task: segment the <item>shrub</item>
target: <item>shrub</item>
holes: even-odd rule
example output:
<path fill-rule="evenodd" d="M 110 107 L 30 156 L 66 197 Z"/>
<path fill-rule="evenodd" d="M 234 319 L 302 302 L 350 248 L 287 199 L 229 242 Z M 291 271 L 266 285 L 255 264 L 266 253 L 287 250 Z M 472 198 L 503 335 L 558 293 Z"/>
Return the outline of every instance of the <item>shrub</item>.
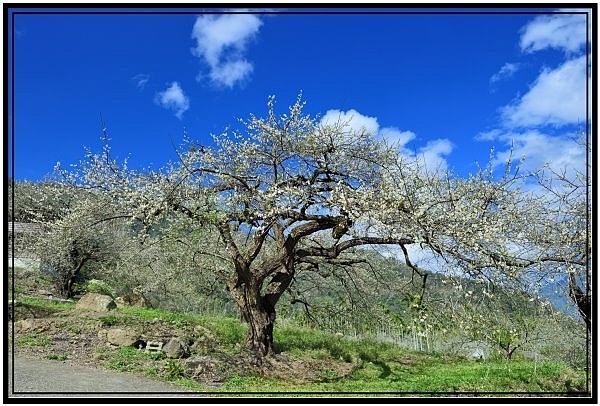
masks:
<path fill-rule="evenodd" d="M 176 380 L 180 378 L 184 378 L 188 376 L 188 372 L 186 368 L 180 361 L 176 360 L 168 360 L 165 365 L 166 375 L 167 380 Z"/>

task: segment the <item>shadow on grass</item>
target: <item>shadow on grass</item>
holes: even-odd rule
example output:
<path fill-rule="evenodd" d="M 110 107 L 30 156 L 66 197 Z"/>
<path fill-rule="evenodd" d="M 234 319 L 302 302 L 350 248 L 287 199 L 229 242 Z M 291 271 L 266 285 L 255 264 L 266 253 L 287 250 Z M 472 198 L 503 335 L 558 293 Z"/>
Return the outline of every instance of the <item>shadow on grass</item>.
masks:
<path fill-rule="evenodd" d="M 11 320 L 13 317 L 13 313 L 14 311 L 14 319 L 17 320 L 31 318 L 41 318 L 49 316 L 54 313 L 61 311 L 60 309 L 55 309 L 35 304 L 31 304 L 14 301 L 15 302 L 9 302 L 8 307 L 8 315 Z"/>
<path fill-rule="evenodd" d="M 383 361 L 379 359 L 377 355 L 374 355 L 361 352 L 359 356 L 362 361 L 369 362 L 378 367 L 381 368 L 382 372 L 379 376 L 380 380 L 386 378 L 390 376 L 392 372 L 390 367 Z"/>

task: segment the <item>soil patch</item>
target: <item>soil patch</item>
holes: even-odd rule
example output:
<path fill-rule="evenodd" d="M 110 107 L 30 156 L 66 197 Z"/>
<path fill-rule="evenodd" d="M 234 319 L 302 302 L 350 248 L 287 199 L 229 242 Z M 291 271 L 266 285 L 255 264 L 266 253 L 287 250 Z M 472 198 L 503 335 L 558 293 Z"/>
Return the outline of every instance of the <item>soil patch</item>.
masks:
<path fill-rule="evenodd" d="M 164 378 L 175 373 L 177 377 L 188 377 L 209 387 L 221 386 L 230 376 L 261 376 L 294 383 L 325 382 L 336 380 L 349 375 L 358 366 L 353 362 L 330 359 L 301 359 L 286 353 L 276 354 L 262 359 L 239 349 L 221 347 L 215 337 L 205 326 L 193 326 L 175 327 L 171 322 L 155 319 L 150 321 L 129 317 L 117 317 L 114 312 L 96 312 L 80 310 L 44 311 L 44 307 L 28 306 L 16 306 L 24 311 L 15 311 L 15 320 L 9 324 L 9 336 L 14 333 L 15 353 L 20 357 L 61 361 L 72 366 L 104 367 L 112 365 L 123 371 L 136 372 L 152 369 Z M 179 359 L 168 359 L 164 354 L 156 353 L 152 356 L 132 357 L 125 365 L 119 352 L 122 347 L 107 343 L 107 331 L 111 329 L 131 329 L 139 331 L 146 342 L 161 340 L 165 342 L 174 337 L 188 344 L 190 349 L 186 357 Z M 144 351 L 140 342 L 129 346 L 131 352 Z M 118 319 L 115 326 L 109 322 Z M 175 367 L 182 369 L 174 371 Z"/>

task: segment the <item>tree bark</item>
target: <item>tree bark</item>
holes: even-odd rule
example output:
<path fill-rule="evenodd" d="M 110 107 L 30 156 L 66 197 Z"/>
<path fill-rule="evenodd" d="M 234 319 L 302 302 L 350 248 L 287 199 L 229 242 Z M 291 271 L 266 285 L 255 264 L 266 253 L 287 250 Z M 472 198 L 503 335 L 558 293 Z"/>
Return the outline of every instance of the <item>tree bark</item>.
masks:
<path fill-rule="evenodd" d="M 589 294 L 585 292 L 578 286 L 575 275 L 573 273 L 569 273 L 569 285 L 570 295 L 573 300 L 577 306 L 580 314 L 584 320 L 586 324 L 588 330 L 591 330 L 591 300 Z"/>
<path fill-rule="evenodd" d="M 274 353 L 274 344 L 273 333 L 276 314 L 274 307 L 270 305 L 261 298 L 261 303 L 256 306 L 243 309 L 242 316 L 248 325 L 248 331 L 245 343 L 245 348 L 251 351 L 257 355 L 263 357 Z"/>
<path fill-rule="evenodd" d="M 76 278 L 81 270 L 85 264 L 90 258 L 86 256 L 80 259 L 77 263 L 73 265 L 73 267 L 65 276 L 63 280 L 62 287 L 60 285 L 61 295 L 66 298 L 72 298 L 74 294 L 73 290 L 73 286 Z"/>
<path fill-rule="evenodd" d="M 273 342 L 273 332 L 276 315 L 274 304 L 261 295 L 260 287 L 251 282 L 236 286 L 230 287 L 230 292 L 236 303 L 240 311 L 242 320 L 248 325 L 248 330 L 244 345 L 249 350 L 259 357 L 264 357 L 274 352 Z"/>

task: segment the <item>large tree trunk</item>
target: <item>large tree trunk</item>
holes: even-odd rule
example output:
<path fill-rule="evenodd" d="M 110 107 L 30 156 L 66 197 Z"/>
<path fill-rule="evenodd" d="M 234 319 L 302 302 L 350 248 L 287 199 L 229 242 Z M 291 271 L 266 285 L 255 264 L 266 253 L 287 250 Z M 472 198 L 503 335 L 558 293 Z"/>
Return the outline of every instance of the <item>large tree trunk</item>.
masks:
<path fill-rule="evenodd" d="M 570 296 L 577 306 L 580 314 L 586 324 L 588 330 L 591 330 L 591 299 L 588 293 L 583 291 L 578 285 L 574 273 L 569 273 L 569 284 Z"/>
<path fill-rule="evenodd" d="M 276 315 L 274 307 L 264 302 L 264 298 L 261 304 L 257 306 L 242 309 L 242 316 L 244 320 L 248 325 L 248 331 L 245 344 L 245 347 L 259 356 L 266 356 L 274 353 L 274 347 L 273 332 Z"/>
<path fill-rule="evenodd" d="M 239 277 L 229 283 L 229 290 L 239 309 L 242 320 L 248 324 L 248 330 L 245 343 L 245 347 L 259 357 L 264 357 L 274 353 L 274 346 L 273 331 L 276 318 L 275 306 L 281 296 L 289 286 L 293 279 L 294 269 L 288 263 L 286 267 L 280 267 L 278 271 L 266 273 L 271 278 L 265 282 L 265 273 L 258 272 L 244 272 L 248 277 L 245 282 L 240 281 Z"/>
<path fill-rule="evenodd" d="M 274 350 L 273 345 L 273 330 L 276 317 L 275 306 L 268 300 L 260 295 L 260 288 L 251 283 L 231 288 L 230 291 L 238 306 L 243 321 L 248 324 L 248 330 L 245 343 L 245 348 L 251 351 L 257 356 L 262 357 L 272 354 Z"/>

